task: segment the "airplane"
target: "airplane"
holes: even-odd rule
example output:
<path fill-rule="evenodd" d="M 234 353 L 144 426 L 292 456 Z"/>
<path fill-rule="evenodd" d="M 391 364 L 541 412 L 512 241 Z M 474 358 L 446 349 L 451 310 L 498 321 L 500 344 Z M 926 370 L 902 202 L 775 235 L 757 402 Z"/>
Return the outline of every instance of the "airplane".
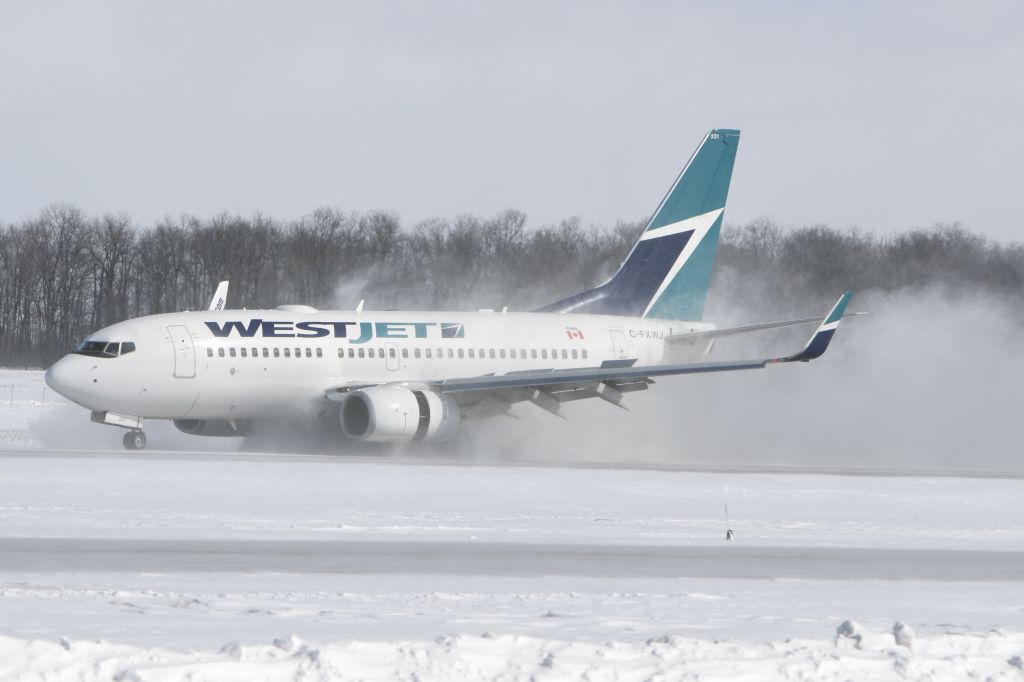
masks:
<path fill-rule="evenodd" d="M 326 417 L 335 421 L 338 438 L 372 442 L 443 442 L 456 437 L 462 421 L 508 414 L 514 405 L 527 402 L 559 417 L 564 402 L 593 397 L 622 408 L 627 393 L 649 389 L 655 377 L 746 370 L 816 359 L 825 352 L 852 297 L 845 291 L 826 316 L 719 329 L 702 319 L 740 134 L 738 130 L 716 128 L 706 134 L 651 217 L 617 272 L 603 284 L 529 312 L 363 311 L 321 311 L 306 305 L 283 305 L 271 310 L 225 310 L 227 282 L 221 282 L 208 310 L 159 314 L 127 320 L 94 332 L 47 370 L 45 380 L 52 389 L 91 412 L 92 421 L 125 429 L 124 446 L 135 451 L 146 447 L 145 419 L 167 419 L 188 435 L 243 436 L 258 419 Z M 776 328 L 819 323 L 804 348 L 788 356 L 728 361 L 679 362 L 683 350 L 706 345 L 705 355 L 718 338 Z"/>

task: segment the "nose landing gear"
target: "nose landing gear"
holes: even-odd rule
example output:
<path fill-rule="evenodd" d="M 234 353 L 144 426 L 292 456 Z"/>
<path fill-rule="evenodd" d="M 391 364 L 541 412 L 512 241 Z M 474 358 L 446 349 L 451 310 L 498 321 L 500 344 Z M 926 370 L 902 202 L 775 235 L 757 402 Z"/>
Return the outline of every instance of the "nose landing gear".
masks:
<path fill-rule="evenodd" d="M 145 448 L 147 444 L 147 439 L 145 433 L 140 430 L 131 430 L 124 434 L 123 440 L 123 444 L 126 449 L 133 450 L 141 450 Z"/>
<path fill-rule="evenodd" d="M 145 448 L 147 444 L 147 438 L 142 429 L 144 418 L 135 416 L 106 411 L 106 412 L 93 411 L 90 418 L 94 423 L 105 424 L 123 428 L 128 430 L 123 437 L 123 446 L 129 450 L 140 450 Z"/>

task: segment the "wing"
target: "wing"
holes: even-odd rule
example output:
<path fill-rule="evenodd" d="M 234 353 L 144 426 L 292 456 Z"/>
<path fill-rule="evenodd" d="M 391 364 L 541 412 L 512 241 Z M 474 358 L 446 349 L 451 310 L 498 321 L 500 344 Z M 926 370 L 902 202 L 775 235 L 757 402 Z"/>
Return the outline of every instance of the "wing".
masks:
<path fill-rule="evenodd" d="M 819 324 L 813 335 L 799 352 L 787 356 L 749 360 L 636 366 L 634 360 L 605 361 L 600 367 L 520 371 L 497 375 L 489 375 L 418 382 L 422 389 L 450 395 L 463 406 L 480 415 L 503 413 L 512 403 L 529 401 L 556 415 L 562 402 L 595 397 L 619 406 L 625 393 L 646 389 L 654 382 L 652 377 L 759 369 L 772 364 L 809 361 L 818 358 L 825 352 L 853 294 L 849 291 L 843 294 L 824 319 L 816 318 Z M 343 401 L 349 391 L 376 385 L 380 383 L 352 382 L 329 388 L 325 393 L 328 400 Z"/>
<path fill-rule="evenodd" d="M 560 402 L 596 397 L 620 406 L 624 393 L 646 389 L 654 377 L 758 369 L 777 363 L 806 362 L 818 358 L 825 352 L 849 302 L 853 292 L 845 292 L 824 319 L 818 318 L 819 326 L 800 352 L 788 356 L 753 360 L 636 366 L 627 361 L 611 361 L 594 368 L 521 371 L 506 374 L 447 379 L 428 384 L 431 389 L 457 398 L 461 404 L 487 399 L 507 404 L 528 400 L 557 415 Z"/>
<path fill-rule="evenodd" d="M 229 281 L 220 281 L 208 309 L 214 311 L 223 310 L 225 307 L 229 284 Z"/>
<path fill-rule="evenodd" d="M 703 340 L 712 340 L 718 338 L 766 330 L 820 323 L 822 318 L 818 317 L 812 317 L 792 320 L 763 323 L 735 327 L 682 333 L 669 335 L 666 340 L 671 343 L 688 342 L 695 342 Z M 867 312 L 845 312 L 844 317 L 867 315 Z"/>

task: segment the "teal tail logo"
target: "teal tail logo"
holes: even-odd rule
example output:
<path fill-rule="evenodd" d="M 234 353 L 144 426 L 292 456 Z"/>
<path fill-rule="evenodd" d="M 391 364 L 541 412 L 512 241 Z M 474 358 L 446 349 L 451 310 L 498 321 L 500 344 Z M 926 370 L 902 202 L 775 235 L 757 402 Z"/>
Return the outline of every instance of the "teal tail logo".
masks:
<path fill-rule="evenodd" d="M 700 320 L 703 314 L 740 134 L 738 130 L 716 129 L 707 134 L 680 174 L 615 276 L 603 285 L 544 307 L 541 312 L 570 312 L 686 320 Z"/>

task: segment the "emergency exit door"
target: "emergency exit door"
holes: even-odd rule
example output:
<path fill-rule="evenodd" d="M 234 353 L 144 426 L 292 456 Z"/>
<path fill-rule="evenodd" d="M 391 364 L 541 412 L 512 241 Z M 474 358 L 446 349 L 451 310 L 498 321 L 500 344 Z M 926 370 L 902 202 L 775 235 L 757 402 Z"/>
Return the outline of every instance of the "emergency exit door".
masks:
<path fill-rule="evenodd" d="M 628 349 L 626 339 L 624 333 L 620 330 L 611 330 L 610 332 L 612 343 L 613 355 L 614 359 L 623 359 L 627 358 Z"/>
<path fill-rule="evenodd" d="M 399 351 L 396 343 L 392 342 L 385 343 L 386 361 L 387 370 L 392 371 L 397 371 L 400 367 Z"/>

